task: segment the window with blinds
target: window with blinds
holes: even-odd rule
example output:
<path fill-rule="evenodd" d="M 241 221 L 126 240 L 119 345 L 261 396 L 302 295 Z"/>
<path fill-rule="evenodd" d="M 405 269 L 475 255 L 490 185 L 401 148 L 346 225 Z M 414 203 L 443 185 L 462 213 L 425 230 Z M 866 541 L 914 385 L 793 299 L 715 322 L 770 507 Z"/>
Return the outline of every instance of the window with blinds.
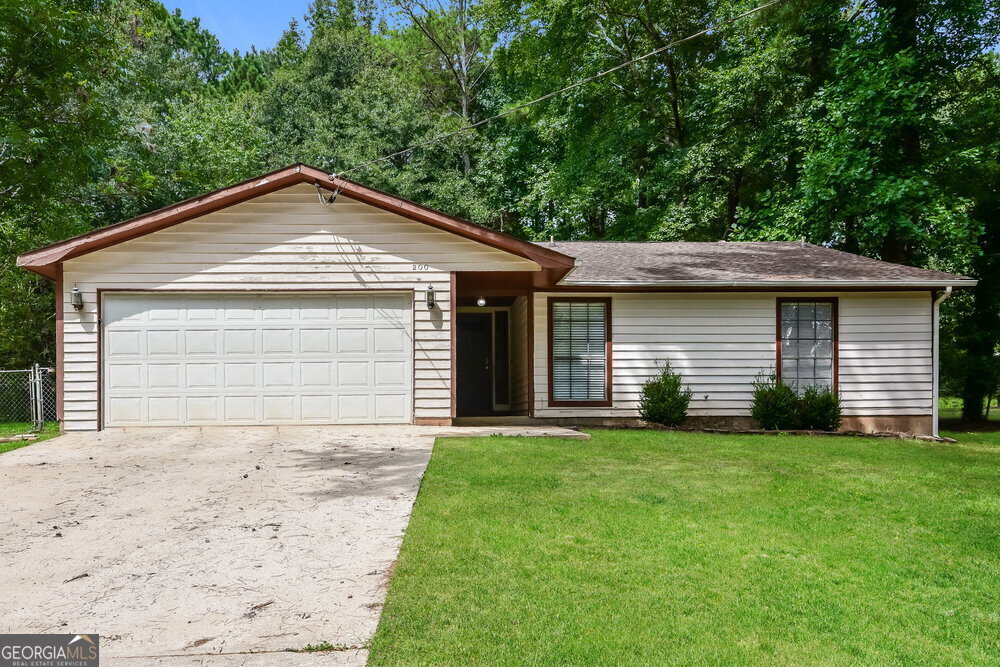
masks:
<path fill-rule="evenodd" d="M 554 402 L 605 402 L 611 399 L 607 394 L 608 361 L 607 352 L 609 303 L 605 301 L 551 301 L 551 397 Z"/>
<path fill-rule="evenodd" d="M 836 322 L 835 301 L 780 301 L 780 379 L 800 393 L 808 387 L 832 388 L 834 384 L 836 345 Z"/>

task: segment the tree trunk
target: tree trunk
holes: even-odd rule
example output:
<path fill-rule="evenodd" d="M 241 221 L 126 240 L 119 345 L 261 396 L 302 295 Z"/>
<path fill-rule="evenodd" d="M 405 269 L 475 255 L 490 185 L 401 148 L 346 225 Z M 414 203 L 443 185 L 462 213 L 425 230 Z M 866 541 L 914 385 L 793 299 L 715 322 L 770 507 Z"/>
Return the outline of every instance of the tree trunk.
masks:
<path fill-rule="evenodd" d="M 987 201 L 978 202 L 973 211 L 973 217 L 985 223 L 985 230 L 980 239 L 981 255 L 974 261 L 974 275 L 980 281 L 973 291 L 973 312 L 964 324 L 963 346 L 966 354 L 966 370 L 962 394 L 963 402 L 963 420 L 980 421 L 983 417 L 983 404 L 996 385 L 996 375 L 1000 361 L 996 356 L 1000 335 L 1000 218 L 1000 197 L 988 196 Z"/>
<path fill-rule="evenodd" d="M 679 94 L 678 79 L 674 62 L 672 58 L 668 58 L 667 61 L 671 93 L 671 108 L 676 142 L 679 147 L 684 147 L 685 143 L 679 108 Z"/>
<path fill-rule="evenodd" d="M 851 215 L 845 220 L 844 227 L 844 240 L 840 249 L 853 254 L 861 254 L 858 236 L 858 222 L 856 216 Z"/>
<path fill-rule="evenodd" d="M 890 53 L 916 52 L 919 37 L 918 26 L 918 17 L 921 7 L 915 0 L 882 0 L 881 4 L 889 13 L 889 26 L 886 40 Z M 921 168 L 921 140 L 919 127 L 909 122 L 901 122 L 885 148 L 888 154 L 896 153 L 897 158 L 888 162 L 895 162 L 893 171 L 903 178 Z M 913 246 L 907 230 L 893 224 L 888 230 L 882 245 L 881 258 L 886 261 L 903 264 L 911 264 L 913 259 Z M 899 73 L 915 84 L 919 82 L 921 73 L 918 65 L 912 63 L 909 68 Z M 897 213 L 902 217 L 919 215 L 917 210 L 917 206 L 905 207 Z"/>
<path fill-rule="evenodd" d="M 592 239 L 599 239 L 604 237 L 606 233 L 607 215 L 607 210 L 603 208 L 598 208 L 597 210 L 587 215 L 588 232 Z"/>
<path fill-rule="evenodd" d="M 738 210 L 740 198 L 739 196 L 743 178 L 743 170 L 741 169 L 734 172 L 730 187 L 727 193 L 727 206 L 725 227 L 722 238 L 724 239 L 728 234 L 736 228 L 736 218 Z"/>
<path fill-rule="evenodd" d="M 461 93 L 461 109 L 463 121 L 463 125 L 467 125 L 469 120 L 469 99 L 467 91 L 463 86 Z M 468 176 L 471 170 L 471 158 L 468 150 L 464 150 L 462 155 L 464 175 Z"/>

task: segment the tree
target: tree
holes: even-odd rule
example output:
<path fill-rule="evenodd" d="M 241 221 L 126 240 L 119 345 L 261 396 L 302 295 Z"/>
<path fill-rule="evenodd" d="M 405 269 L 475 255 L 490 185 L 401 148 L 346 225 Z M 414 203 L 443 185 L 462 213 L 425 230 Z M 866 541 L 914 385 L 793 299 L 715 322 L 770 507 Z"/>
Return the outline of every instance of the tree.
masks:
<path fill-rule="evenodd" d="M 117 76 L 116 63 L 123 45 L 109 26 L 110 3 L 99 0 L 29 0 L 0 4 L 0 183 L 0 212 L 6 213 L 91 178 L 96 146 L 112 131 L 109 122 L 111 100 L 103 99 L 97 94 L 99 80 Z"/>
<path fill-rule="evenodd" d="M 485 78 L 492 64 L 492 52 L 497 36 L 488 26 L 478 6 L 470 0 L 436 1 L 433 5 L 423 0 L 395 0 L 396 5 L 411 24 L 397 34 L 395 54 L 409 61 L 408 65 L 419 73 L 421 84 L 438 104 L 457 107 L 455 111 L 465 126 L 471 122 L 479 94 L 487 82 Z M 462 156 L 464 174 L 468 175 L 472 168 L 471 155 L 467 149 Z"/>
<path fill-rule="evenodd" d="M 979 251 L 971 254 L 970 274 L 980 282 L 961 306 L 961 318 L 952 329 L 962 352 L 961 387 L 964 420 L 975 421 L 982 420 L 984 401 L 995 393 L 1000 375 L 1000 187 L 1000 59 L 994 51 L 976 59 L 970 67 L 962 71 L 950 88 L 947 112 L 950 121 L 946 137 L 956 148 L 950 161 L 951 188 L 971 203 L 969 214 L 981 230 L 976 240 Z"/>
<path fill-rule="evenodd" d="M 30 0 L 0 5 L 0 332 L 0 367 L 20 366 L 53 359 L 54 304 L 51 283 L 15 267 L 16 255 L 35 246 L 82 231 L 78 191 L 93 179 L 107 139 L 113 132 L 113 100 L 102 96 L 99 81 L 116 79 L 124 43 L 112 28 L 110 4 L 97 0 Z"/>

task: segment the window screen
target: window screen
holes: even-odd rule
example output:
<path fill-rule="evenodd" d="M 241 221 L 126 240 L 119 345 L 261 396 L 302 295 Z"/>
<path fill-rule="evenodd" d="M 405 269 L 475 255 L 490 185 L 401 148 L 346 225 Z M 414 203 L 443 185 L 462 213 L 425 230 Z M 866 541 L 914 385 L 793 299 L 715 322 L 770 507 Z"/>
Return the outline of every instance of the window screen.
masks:
<path fill-rule="evenodd" d="M 800 301 L 796 302 L 781 302 L 780 307 L 780 376 L 783 382 L 800 392 L 810 386 L 829 388 L 834 386 L 834 349 L 835 341 L 834 328 L 835 316 L 833 302 Z"/>
<path fill-rule="evenodd" d="M 607 304 L 603 302 L 574 302 L 552 302 L 552 397 L 554 401 L 606 401 L 607 360 L 606 355 L 607 327 Z"/>

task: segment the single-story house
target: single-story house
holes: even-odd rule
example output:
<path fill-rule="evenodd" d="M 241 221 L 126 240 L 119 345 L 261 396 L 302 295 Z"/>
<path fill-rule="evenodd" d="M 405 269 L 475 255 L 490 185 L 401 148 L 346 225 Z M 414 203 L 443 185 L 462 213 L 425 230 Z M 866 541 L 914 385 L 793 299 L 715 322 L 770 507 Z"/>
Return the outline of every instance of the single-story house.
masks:
<path fill-rule="evenodd" d="M 142 425 L 204 425 L 376 423 L 450 424 L 457 418 L 544 419 L 583 425 L 635 421 L 641 386 L 667 359 L 692 388 L 691 420 L 706 426 L 748 426 L 752 384 L 759 374 L 773 372 L 795 385 L 835 386 L 842 398 L 845 428 L 933 433 L 936 429 L 938 304 L 954 289 L 976 283 L 959 275 L 897 265 L 800 242 L 710 243 L 526 242 L 300 163 L 151 213 L 25 253 L 18 265 L 56 281 L 58 410 L 66 431 Z"/>

